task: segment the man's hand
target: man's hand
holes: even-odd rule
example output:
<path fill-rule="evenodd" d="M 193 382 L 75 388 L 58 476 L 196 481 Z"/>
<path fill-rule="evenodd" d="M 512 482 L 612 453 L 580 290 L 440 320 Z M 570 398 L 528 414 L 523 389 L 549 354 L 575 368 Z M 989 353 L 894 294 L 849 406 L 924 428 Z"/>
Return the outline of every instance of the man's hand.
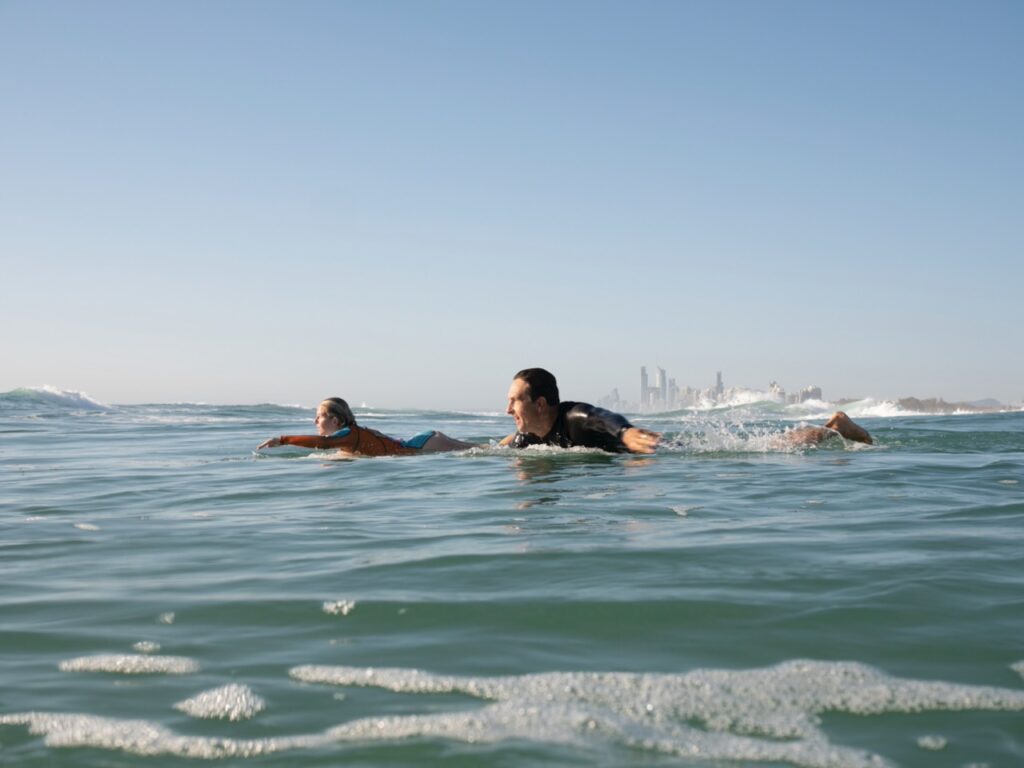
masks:
<path fill-rule="evenodd" d="M 267 440 L 260 444 L 256 449 L 259 450 L 264 448 L 268 448 L 277 447 L 281 445 L 280 439 L 276 437 Z"/>
<path fill-rule="evenodd" d="M 623 432 L 621 436 L 622 442 L 629 451 L 633 453 L 642 453 L 647 454 L 654 453 L 656 447 L 661 437 L 660 433 L 656 433 L 651 431 L 634 427 L 630 427 Z"/>

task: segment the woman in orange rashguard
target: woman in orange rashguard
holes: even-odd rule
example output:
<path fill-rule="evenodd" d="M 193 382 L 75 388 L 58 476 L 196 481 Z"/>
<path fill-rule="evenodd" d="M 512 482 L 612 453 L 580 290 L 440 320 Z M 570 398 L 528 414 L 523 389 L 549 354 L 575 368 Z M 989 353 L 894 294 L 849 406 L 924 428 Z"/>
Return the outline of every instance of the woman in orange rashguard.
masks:
<path fill-rule="evenodd" d="M 323 400 L 317 408 L 315 421 L 319 435 L 292 435 L 270 438 L 258 446 L 257 450 L 285 445 L 324 450 L 338 449 L 346 453 L 370 456 L 408 455 L 469 449 L 477 446 L 448 437 L 439 431 L 430 431 L 419 434 L 407 440 L 397 440 L 372 429 L 359 426 L 354 415 L 345 400 L 335 397 Z"/>

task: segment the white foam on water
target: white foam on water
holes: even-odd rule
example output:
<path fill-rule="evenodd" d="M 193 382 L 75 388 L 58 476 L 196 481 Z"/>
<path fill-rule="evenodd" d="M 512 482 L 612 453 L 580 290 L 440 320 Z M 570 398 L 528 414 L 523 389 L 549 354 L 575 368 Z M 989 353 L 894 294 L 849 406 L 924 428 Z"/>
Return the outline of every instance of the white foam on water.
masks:
<path fill-rule="evenodd" d="M 198 671 L 199 663 L 187 657 L 121 654 L 94 655 L 61 661 L 58 669 L 69 672 L 103 672 L 128 675 L 139 674 L 188 674 Z"/>
<path fill-rule="evenodd" d="M 891 764 L 881 755 L 832 743 L 822 728 L 819 715 L 829 712 L 869 715 L 934 711 L 1024 711 L 1024 691 L 896 678 L 855 662 L 790 661 L 773 667 L 750 670 L 697 670 L 686 674 L 558 673 L 500 677 L 462 677 L 435 675 L 417 670 L 300 665 L 289 676 L 304 683 L 377 688 L 404 694 L 466 694 L 481 700 L 480 708 L 468 712 L 460 701 L 458 710 L 431 714 L 369 717 L 344 723 L 318 734 L 246 740 L 179 735 L 156 723 L 142 720 L 120 720 L 81 714 L 35 712 L 0 715 L 0 724 L 26 726 L 52 746 L 89 746 L 144 755 L 165 754 L 199 758 L 250 757 L 338 743 L 392 742 L 410 738 L 436 738 L 477 744 L 510 740 L 605 749 L 619 747 L 706 761 L 728 760 L 787 764 L 801 768 L 881 768 Z"/>
<path fill-rule="evenodd" d="M 304 457 L 311 460 L 339 462 L 348 461 L 354 461 L 361 458 L 394 458 L 385 456 L 377 457 L 364 457 L 338 450 L 334 452 L 324 452 L 316 451 Z"/>
<path fill-rule="evenodd" d="M 499 449 L 501 456 L 511 451 L 517 454 L 527 453 L 528 454 L 578 454 L 609 455 L 608 453 L 599 448 L 595 448 L 583 446 L 576 446 L 565 448 L 555 445 L 533 444 L 520 449 L 516 449 L 505 446 L 501 446 Z"/>
<path fill-rule="evenodd" d="M 1013 663 L 1011 666 L 1011 669 L 1016 672 L 1024 679 L 1024 660 Z"/>
<path fill-rule="evenodd" d="M 1019 484 L 1019 481 L 1015 479 L 1004 479 L 997 481 L 1001 484 L 1008 485 L 1015 485 Z"/>
<path fill-rule="evenodd" d="M 686 430 L 678 433 L 661 444 L 666 451 L 693 454 L 722 453 L 749 453 L 800 454 L 823 448 L 850 450 L 876 450 L 877 446 L 868 445 L 844 439 L 837 433 L 819 442 L 810 444 L 792 437 L 794 430 L 820 426 L 824 419 L 818 419 L 816 423 L 803 420 L 780 429 L 780 423 L 767 425 L 759 424 L 750 425 L 741 421 L 706 420 L 689 423 Z"/>
<path fill-rule="evenodd" d="M 147 720 L 125 720 L 75 713 L 49 713 L 31 712 L 9 715 L 0 715 L 0 725 L 26 725 L 31 733 L 44 735 L 46 745 L 53 747 L 88 747 L 120 751 L 140 755 L 169 755 L 205 759 L 220 759 L 228 757 L 256 757 L 292 749 L 322 746 L 331 740 L 325 736 L 244 740 L 179 735 L 160 725 Z"/>
<path fill-rule="evenodd" d="M 693 454 L 718 453 L 792 453 L 806 451 L 809 446 L 796 444 L 785 438 L 786 431 L 781 431 L 777 426 L 751 426 L 740 421 L 702 420 L 688 425 L 688 429 L 663 442 L 663 447 L 669 451 Z"/>
<path fill-rule="evenodd" d="M 152 641 L 139 641 L 132 645 L 133 649 L 141 653 L 152 654 L 158 652 L 161 648 L 160 644 Z"/>
<path fill-rule="evenodd" d="M 85 531 L 99 531 L 100 527 L 90 523 L 78 523 L 73 526 L 77 529 Z"/>
<path fill-rule="evenodd" d="M 173 624 L 175 620 L 175 612 L 166 612 L 161 614 L 157 619 L 159 623 L 168 624 Z"/>
<path fill-rule="evenodd" d="M 251 690 L 248 686 L 241 684 L 229 684 L 203 692 L 189 699 L 176 703 L 175 708 L 193 717 L 208 719 L 224 719 L 232 721 L 250 719 L 265 709 L 265 701 Z"/>
<path fill-rule="evenodd" d="M 549 673 L 516 677 L 466 678 L 433 675 L 415 670 L 311 666 L 295 667 L 290 674 L 303 682 L 380 688 L 403 693 L 464 693 L 490 702 L 479 711 L 358 721 L 331 730 L 335 738 L 371 738 L 442 737 L 473 742 L 518 739 L 574 744 L 597 737 L 652 751 L 717 760 L 777 761 L 810 768 L 846 768 L 887 765 L 881 756 L 832 744 L 819 725 L 819 714 L 830 711 L 864 715 L 900 712 L 983 710 L 1024 711 L 1024 691 L 900 679 L 886 675 L 863 664 L 793 661 L 766 669 L 742 671 L 700 670 L 682 675 L 602 673 Z"/>
<path fill-rule="evenodd" d="M 322 608 L 323 612 L 328 614 L 346 616 L 354 610 L 356 606 L 355 601 L 341 600 L 339 601 L 324 601 Z"/>
<path fill-rule="evenodd" d="M 918 746 L 923 749 L 933 751 L 938 751 L 944 749 L 947 745 L 947 739 L 940 735 L 926 735 L 918 738 L 917 741 Z"/>

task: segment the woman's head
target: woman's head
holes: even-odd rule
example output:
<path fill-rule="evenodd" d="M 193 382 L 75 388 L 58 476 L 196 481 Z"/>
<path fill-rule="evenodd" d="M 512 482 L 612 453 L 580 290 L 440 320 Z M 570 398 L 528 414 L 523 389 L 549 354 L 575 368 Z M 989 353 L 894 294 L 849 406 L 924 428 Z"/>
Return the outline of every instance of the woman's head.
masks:
<path fill-rule="evenodd" d="M 345 427 L 356 426 L 356 419 L 346 401 L 336 396 L 322 401 L 318 407 L 315 420 L 319 434 L 323 436 L 331 434 Z"/>

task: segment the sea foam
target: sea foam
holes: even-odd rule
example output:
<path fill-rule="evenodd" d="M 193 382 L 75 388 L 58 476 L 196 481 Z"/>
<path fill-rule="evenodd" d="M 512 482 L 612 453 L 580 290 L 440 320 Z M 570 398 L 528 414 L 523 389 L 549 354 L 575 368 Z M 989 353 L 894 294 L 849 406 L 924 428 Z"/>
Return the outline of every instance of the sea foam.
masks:
<path fill-rule="evenodd" d="M 115 719 L 84 714 L 27 712 L 0 716 L 0 725 L 26 725 L 32 733 L 44 734 L 50 746 L 102 748 L 143 755 L 166 754 L 197 758 L 250 757 L 338 743 L 393 742 L 410 738 L 444 739 L 468 743 L 537 742 L 603 750 L 616 747 L 708 761 L 724 760 L 783 763 L 804 768 L 880 768 L 891 764 L 881 755 L 832 743 L 820 724 L 821 713 L 840 712 L 862 716 L 933 711 L 1024 711 L 1024 691 L 896 678 L 859 663 L 794 660 L 769 668 L 746 670 L 697 670 L 684 674 L 654 674 L 557 672 L 505 677 L 468 677 L 437 675 L 405 668 L 382 669 L 332 666 L 298 666 L 289 675 L 304 683 L 376 688 L 404 694 L 464 694 L 481 700 L 481 707 L 468 711 L 461 701 L 453 711 L 361 718 L 315 734 L 259 739 L 232 739 L 180 735 L 152 721 Z M 262 701 L 244 686 L 227 686 L 204 693 L 177 706 L 204 718 L 238 710 L 242 717 L 262 709 Z M 929 736 L 921 745 L 933 749 L 940 743 Z"/>
<path fill-rule="evenodd" d="M 186 657 L 124 654 L 111 654 L 80 657 L 63 661 L 59 665 L 60 671 L 75 672 L 103 672 L 128 675 L 141 674 L 188 674 L 199 670 L 199 663 Z"/>
<path fill-rule="evenodd" d="M 867 715 L 897 712 L 984 710 L 1024 711 L 1024 691 L 902 679 L 888 676 L 863 664 L 848 662 L 791 661 L 762 670 L 700 670 L 680 675 L 608 673 L 551 673 L 508 677 L 474 678 L 434 675 L 415 670 L 312 666 L 295 667 L 290 674 L 303 682 L 379 688 L 401 693 L 422 694 L 462 693 L 490 702 L 480 710 L 357 721 L 330 731 L 337 738 L 376 738 L 441 737 L 471 742 L 513 739 L 548 741 L 576 745 L 600 738 L 645 750 L 717 760 L 777 761 L 810 768 L 878 766 L 887 764 L 881 756 L 832 744 L 820 726 L 819 714 L 830 711 Z"/>
<path fill-rule="evenodd" d="M 240 684 L 230 684 L 206 691 L 184 701 L 175 704 L 175 708 L 193 717 L 210 719 L 216 718 L 234 721 L 252 718 L 265 708 L 265 702 L 247 686 Z"/>
<path fill-rule="evenodd" d="M 356 606 L 355 601 L 347 600 L 341 600 L 337 601 L 325 601 L 322 606 L 323 612 L 328 614 L 346 616 L 354 610 Z"/>

